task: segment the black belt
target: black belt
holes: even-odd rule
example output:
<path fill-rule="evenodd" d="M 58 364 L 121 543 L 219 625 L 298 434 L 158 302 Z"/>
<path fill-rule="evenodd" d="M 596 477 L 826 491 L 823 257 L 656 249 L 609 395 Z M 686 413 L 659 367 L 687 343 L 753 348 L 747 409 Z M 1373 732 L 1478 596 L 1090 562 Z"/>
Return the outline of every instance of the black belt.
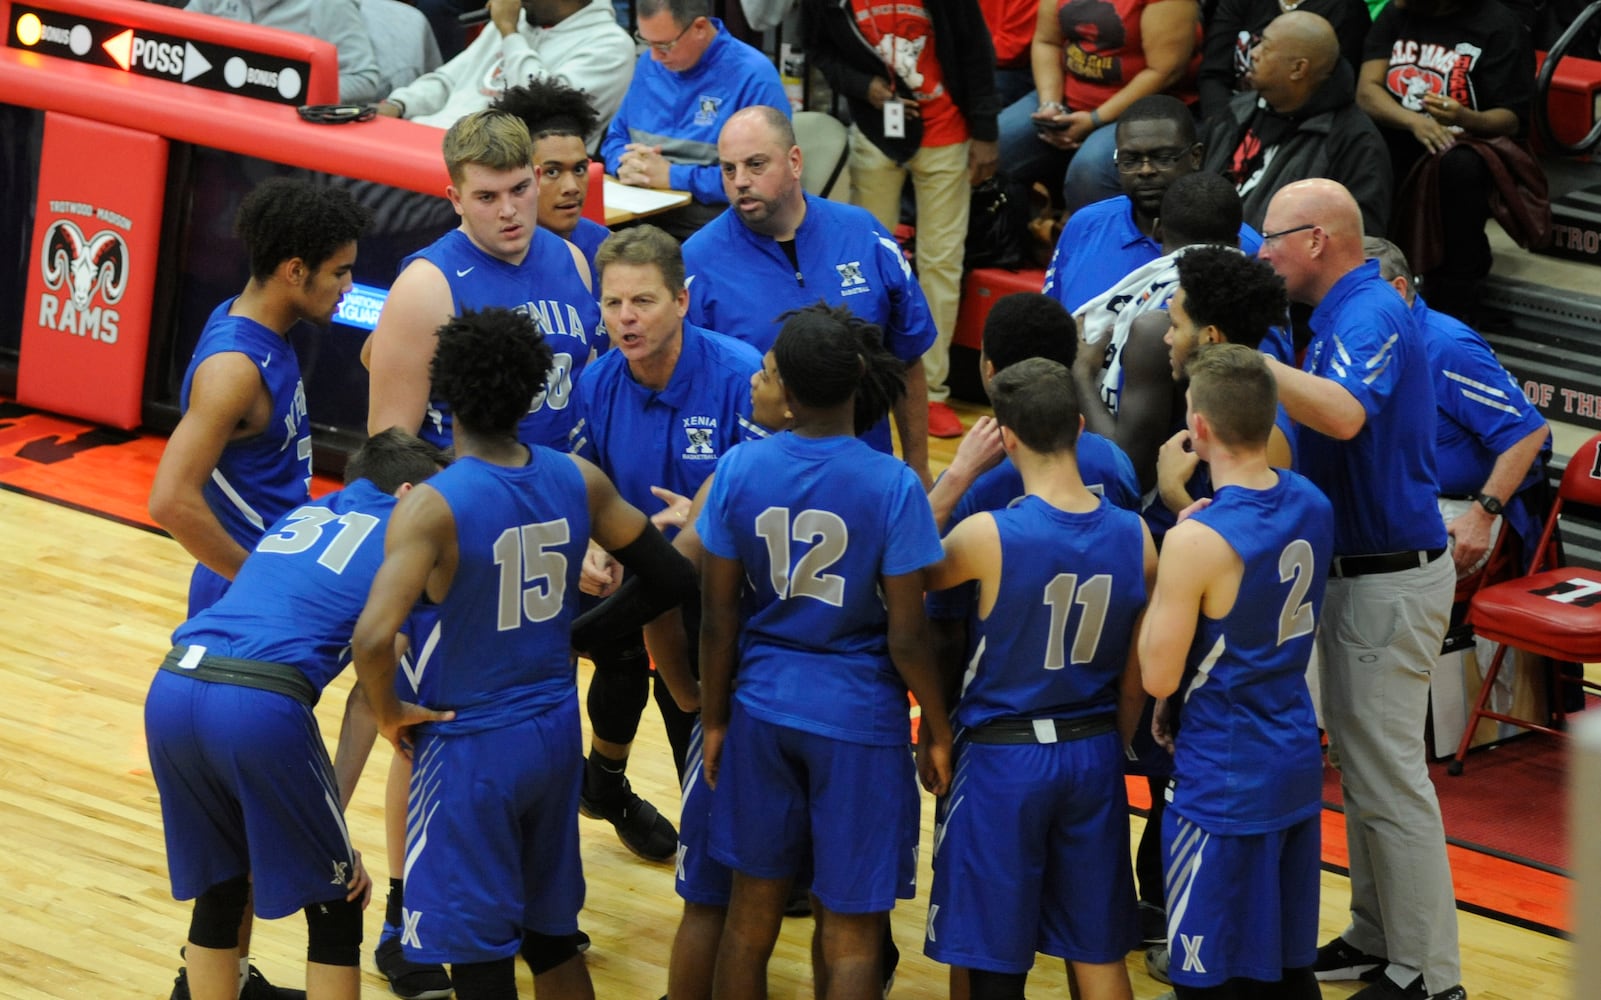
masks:
<path fill-rule="evenodd" d="M 1368 575 L 1393 573 L 1427 566 L 1445 552 L 1445 547 L 1432 549 L 1340 557 L 1333 558 L 1330 576 L 1338 578 L 1347 578 Z"/>
<path fill-rule="evenodd" d="M 290 665 L 220 656 L 207 652 L 203 647 L 178 645 L 174 647 L 161 664 L 161 669 L 209 682 L 237 685 L 287 695 L 310 707 L 315 707 L 320 695 L 303 673 Z"/>
<path fill-rule="evenodd" d="M 965 737 L 972 742 L 983 744 L 1047 744 L 1079 740 L 1116 731 L 1115 716 L 1108 714 L 1071 719 L 1027 719 L 1007 718 L 995 720 L 978 727 L 966 730 Z"/>

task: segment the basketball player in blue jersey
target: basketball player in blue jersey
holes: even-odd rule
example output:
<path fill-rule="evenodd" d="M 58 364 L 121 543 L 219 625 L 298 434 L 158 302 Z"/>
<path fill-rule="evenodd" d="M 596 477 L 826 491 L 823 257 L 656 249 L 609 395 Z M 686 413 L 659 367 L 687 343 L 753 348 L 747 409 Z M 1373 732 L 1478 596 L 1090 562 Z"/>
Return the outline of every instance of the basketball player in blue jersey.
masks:
<path fill-rule="evenodd" d="M 1270 344 L 1286 322 L 1288 303 L 1282 279 L 1263 261 L 1227 247 L 1193 247 L 1177 259 L 1178 285 L 1168 305 L 1169 330 L 1166 335 L 1173 379 L 1182 386 L 1188 360 L 1208 344 L 1231 343 L 1257 349 L 1283 360 Z M 1167 513 L 1175 516 L 1198 498 L 1211 495 L 1212 485 L 1205 465 L 1193 450 L 1188 428 L 1178 430 L 1157 452 L 1158 496 Z M 1283 408 L 1278 406 L 1266 453 L 1273 468 L 1292 469 L 1295 428 Z M 1164 519 L 1163 529 L 1173 521 Z"/>
<path fill-rule="evenodd" d="M 242 294 L 217 306 L 200 336 L 180 389 L 181 418 L 162 455 L 149 498 L 150 515 L 199 561 L 190 586 L 189 616 L 217 601 L 267 526 L 310 496 L 311 440 L 298 358 L 286 334 L 301 320 L 327 327 L 342 296 L 351 286 L 357 239 L 372 217 L 343 190 L 280 177 L 261 184 L 242 203 L 234 226 L 249 255 L 250 277 Z"/>
<path fill-rule="evenodd" d="M 189 589 L 188 616 L 195 615 L 219 599 L 265 528 L 310 496 L 311 438 L 300 368 L 287 332 L 301 320 L 327 327 L 342 295 L 351 287 L 357 240 L 372 217 L 343 190 L 290 179 L 272 179 L 259 186 L 242 202 L 235 225 L 249 257 L 250 276 L 242 293 L 217 307 L 201 334 L 180 389 L 181 418 L 165 448 L 152 485 L 149 504 L 150 515 L 198 560 Z M 253 1000 L 278 994 L 247 962 L 252 919 L 247 908 L 240 931 L 241 968 L 249 972 L 244 991 Z M 181 976 L 174 990 L 175 1000 L 183 1000 L 187 986 Z"/>
<path fill-rule="evenodd" d="M 905 390 L 904 375 L 864 361 L 863 322 L 838 308 L 801 312 L 787 322 L 772 351 L 794 429 L 739 446 L 723 458 L 697 526 L 703 544 L 701 648 L 704 777 L 715 788 L 709 854 L 736 872 L 713 984 L 715 998 L 765 996 L 766 969 L 794 877 L 811 867 L 821 958 L 816 980 L 821 997 L 864 997 L 881 995 L 880 945 L 893 901 L 915 888 L 902 871 L 917 849 L 917 776 L 908 747 L 907 688 L 923 708 L 918 762 L 926 787 L 941 793 L 949 783 L 949 724 L 929 650 L 921 605 L 922 570 L 940 557 L 938 539 L 919 478 L 903 463 L 855 439 L 855 396 L 862 391 L 889 400 Z M 884 351 L 875 329 L 873 352 Z"/>
<path fill-rule="evenodd" d="M 440 328 L 430 378 L 454 414 L 456 462 L 399 506 L 386 539 L 385 557 L 351 642 L 358 676 L 383 735 L 415 759 L 407 836 L 409 854 L 402 942 L 411 961 L 450 963 L 453 986 L 461 1000 L 516 997 L 514 957 L 521 951 L 532 969 L 541 1000 L 593 997 L 593 988 L 574 939 L 585 890 L 578 851 L 577 810 L 583 764 L 570 632 L 584 547 L 591 537 L 640 577 L 660 613 L 693 585 L 693 569 L 588 461 L 518 440 L 518 425 L 529 399 L 550 374 L 552 355 L 529 316 L 501 309 L 468 312 Z M 419 599 L 439 605 L 438 640 L 418 690 L 433 710 L 398 701 L 394 686 L 395 638 Z"/>
<path fill-rule="evenodd" d="M 430 388 L 428 365 L 439 324 L 468 309 L 510 308 L 530 315 L 545 334 L 555 359 L 548 383 L 534 393 L 518 430 L 523 442 L 563 449 L 573 420 L 569 407 L 572 384 L 593 354 L 600 319 L 588 266 L 580 250 L 537 224 L 539 177 L 532 163 L 533 149 L 526 125 L 514 114 L 488 109 L 465 116 L 445 133 L 444 155 L 451 182 L 446 192 L 462 221 L 459 227 L 405 260 L 367 347 L 370 371 L 369 432 L 399 425 L 444 448 L 452 444 L 451 413 L 438 393 Z"/>
<path fill-rule="evenodd" d="M 293 509 L 263 536 L 224 596 L 174 631 L 173 648 L 152 682 L 145 706 L 147 747 L 162 807 L 173 896 L 195 901 L 180 983 L 195 1000 L 231 1000 L 241 993 L 240 922 L 254 892 L 254 909 L 270 920 L 304 909 L 309 927 L 307 994 L 314 1000 L 358 996 L 361 913 L 371 886 L 346 833 L 333 773 L 311 708 L 334 675 L 382 555 L 383 529 L 399 495 L 436 472 L 444 458 L 437 450 L 407 434 L 394 430 L 369 440 L 350 458 L 345 490 Z M 249 993 L 273 995 L 258 974 Z"/>
<path fill-rule="evenodd" d="M 1164 540 L 1156 587 L 1138 642 L 1145 687 L 1154 697 L 1182 699 L 1182 725 L 1175 737 L 1174 768 L 1162 833 L 1168 871 L 1170 975 L 1179 1000 L 1272 996 L 1293 1000 L 1316 1000 L 1320 993 L 1312 968 L 1317 951 L 1322 765 L 1319 734 L 1305 675 L 1322 609 L 1334 533 L 1332 506 L 1315 486 L 1294 472 L 1270 467 L 1266 451 L 1277 405 L 1277 387 L 1261 353 L 1241 344 L 1205 346 L 1189 363 L 1188 422 L 1195 450 L 1210 465 L 1215 494 L 1191 507 Z"/>
<path fill-rule="evenodd" d="M 1063 957 L 1084 1000 L 1131 997 L 1124 955 L 1140 938 L 1122 786 L 1124 749 L 1144 707 L 1133 655 L 1134 634 L 1157 564 L 1149 531 L 1136 513 L 1115 507 L 1086 488 L 1074 458 L 1081 422 L 1070 370 L 1057 362 L 1036 358 L 1011 365 L 993 379 L 990 392 L 1006 450 L 1021 473 L 1028 494 L 1013 506 L 975 515 L 959 523 L 944 540 L 945 558 L 927 574 L 930 588 L 977 582 L 976 650 L 960 678 L 955 781 L 940 807 L 925 952 L 936 960 L 968 968 L 972 1000 L 1020 1000 L 1037 951 Z"/>
<path fill-rule="evenodd" d="M 508 88 L 491 106 L 522 118 L 533 139 L 533 165 L 539 176 L 538 224 L 578 247 L 587 261 L 599 292 L 595 256 L 601 243 L 610 235 L 610 229 L 582 215 L 589 188 L 590 157 L 584 139 L 598 127 L 600 116 L 586 94 L 553 78 L 532 79 L 525 85 Z M 607 345 L 599 343 L 596 349 L 603 351 Z"/>
<path fill-rule="evenodd" d="M 611 478 L 626 501 L 642 509 L 658 509 L 657 491 L 692 496 L 725 452 L 739 442 L 765 433 L 750 422 L 750 377 L 761 368 L 761 356 L 746 344 L 685 322 L 688 300 L 678 242 L 655 226 L 641 225 L 612 235 L 600 249 L 602 308 L 614 348 L 587 370 L 576 389 L 572 452 L 592 461 Z M 642 712 L 651 696 L 649 661 L 638 629 L 613 636 L 588 650 L 597 667 L 586 699 L 593 736 L 580 805 L 586 815 L 611 822 L 624 845 L 646 860 L 666 861 L 677 852 L 677 832 L 669 821 L 633 791 L 625 772 Z M 680 778 L 684 771 L 694 716 L 679 706 L 658 673 L 655 694 Z M 601 558 L 590 566 L 609 585 L 614 568 Z"/>

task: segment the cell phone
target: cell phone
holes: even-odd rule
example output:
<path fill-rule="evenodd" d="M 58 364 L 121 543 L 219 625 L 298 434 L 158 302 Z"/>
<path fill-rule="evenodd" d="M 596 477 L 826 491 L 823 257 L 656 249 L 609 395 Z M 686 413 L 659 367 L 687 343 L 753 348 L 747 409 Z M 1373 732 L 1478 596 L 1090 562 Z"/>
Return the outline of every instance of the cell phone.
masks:
<path fill-rule="evenodd" d="M 1065 121 L 1043 120 L 1036 120 L 1034 123 L 1036 128 L 1053 131 L 1065 131 L 1070 127 L 1070 123 Z"/>

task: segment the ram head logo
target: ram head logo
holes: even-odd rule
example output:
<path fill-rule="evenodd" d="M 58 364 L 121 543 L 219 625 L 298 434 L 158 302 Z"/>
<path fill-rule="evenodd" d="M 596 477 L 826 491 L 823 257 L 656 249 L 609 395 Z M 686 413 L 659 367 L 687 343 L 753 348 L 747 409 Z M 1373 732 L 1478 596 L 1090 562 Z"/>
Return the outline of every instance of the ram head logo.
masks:
<path fill-rule="evenodd" d="M 47 287 L 53 290 L 67 283 L 73 304 L 80 310 L 87 309 L 98 286 L 106 304 L 116 304 L 124 294 L 127 282 L 127 249 L 122 237 L 114 231 L 104 230 L 88 240 L 72 221 L 57 220 L 47 229 L 44 240 L 43 274 Z"/>

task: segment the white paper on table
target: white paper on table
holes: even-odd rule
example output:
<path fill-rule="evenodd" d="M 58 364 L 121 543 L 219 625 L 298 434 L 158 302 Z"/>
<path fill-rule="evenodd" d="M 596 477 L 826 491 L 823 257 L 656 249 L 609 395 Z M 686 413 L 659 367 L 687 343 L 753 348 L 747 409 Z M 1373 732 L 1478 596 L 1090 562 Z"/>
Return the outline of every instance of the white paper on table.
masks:
<path fill-rule="evenodd" d="M 629 211 L 638 216 L 680 206 L 689 202 L 690 196 L 685 192 L 644 188 L 622 184 L 608 176 L 604 181 L 603 196 L 605 208 Z"/>

